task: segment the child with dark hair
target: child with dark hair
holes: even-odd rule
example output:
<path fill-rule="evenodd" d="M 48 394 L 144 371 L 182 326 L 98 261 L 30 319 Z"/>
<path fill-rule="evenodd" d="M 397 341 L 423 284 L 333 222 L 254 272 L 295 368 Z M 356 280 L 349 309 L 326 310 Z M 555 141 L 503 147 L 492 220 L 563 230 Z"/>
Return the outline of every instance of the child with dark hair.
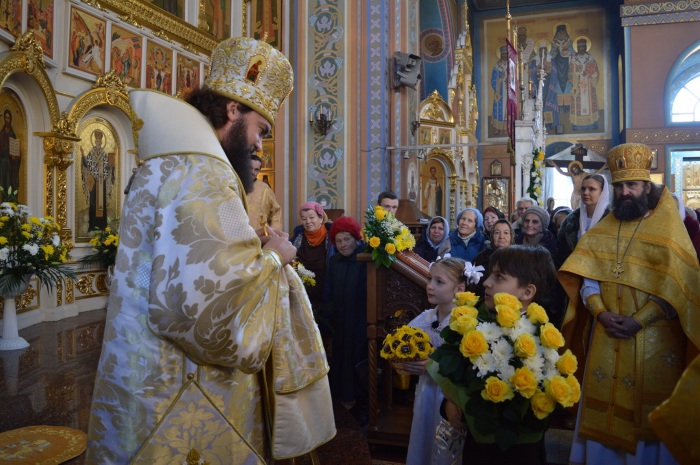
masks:
<path fill-rule="evenodd" d="M 501 247 L 494 251 L 490 259 L 491 273 L 484 283 L 485 292 L 484 301 L 486 308 L 493 313 L 495 309 L 493 297 L 498 293 L 505 292 L 518 298 L 523 306 L 523 312 L 531 302 L 539 302 L 555 283 L 556 272 L 550 253 L 542 246 L 516 246 Z M 497 465 L 546 465 L 546 456 L 544 438 L 534 443 L 518 443 L 504 452 L 494 443 L 476 443 L 473 435 L 468 433 L 464 447 L 463 464 Z M 445 399 L 443 415 L 454 428 L 465 428 L 466 424 L 461 409 L 449 399 Z"/>

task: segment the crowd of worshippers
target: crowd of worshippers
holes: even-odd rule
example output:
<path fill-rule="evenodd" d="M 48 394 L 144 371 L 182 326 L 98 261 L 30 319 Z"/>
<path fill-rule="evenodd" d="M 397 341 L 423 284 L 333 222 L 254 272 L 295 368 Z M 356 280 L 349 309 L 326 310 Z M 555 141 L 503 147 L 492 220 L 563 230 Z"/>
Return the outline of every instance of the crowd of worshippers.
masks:
<path fill-rule="evenodd" d="M 696 211 L 684 206 L 678 195 L 650 182 L 648 170 L 624 169 L 624 153 L 648 148 L 623 143 L 616 151 L 623 154 L 621 165 L 612 170 L 612 185 L 602 173 L 591 173 L 582 180 L 580 207 L 573 209 L 547 202 L 549 208 L 541 208 L 531 197 L 522 197 L 516 203 L 516 209 L 509 215 L 492 206 L 481 209 L 470 207 L 458 212 L 454 226 L 443 216 L 432 217 L 412 250 L 431 265 L 431 278 L 426 290 L 431 304 L 438 305 L 417 316 L 409 325 L 426 328 L 432 340 L 436 321 L 438 330 L 448 322 L 449 316 L 439 323 L 441 306 L 449 309 L 453 297 L 447 296 L 440 301 L 435 279 L 442 279 L 457 287 L 464 286 L 447 271 L 456 266 L 446 257 L 484 267 L 484 277 L 472 288 L 479 297 L 487 301 L 500 289 L 518 291 L 537 284 L 537 291 L 525 297 L 535 300 L 545 308 L 551 322 L 559 328 L 566 326 L 573 342 L 581 333 L 575 308 L 587 308 L 610 340 L 644 337 L 646 325 L 658 322 L 659 315 L 684 315 L 663 291 L 646 289 L 635 281 L 644 267 L 659 267 L 658 257 L 644 255 L 646 248 L 674 249 L 667 242 L 675 240 L 692 252 L 679 261 L 681 268 L 690 263 L 690 274 L 698 272 L 696 258 L 700 258 L 700 225 Z M 364 428 L 367 424 L 366 262 L 357 261 L 357 254 L 366 251 L 359 222 L 347 215 L 330 222 L 322 206 L 315 202 L 306 202 L 299 209 L 299 223 L 290 239 L 297 249 L 297 258 L 316 275 L 316 286 L 307 289 L 323 339 L 331 369 L 329 374 L 332 397 L 352 412 Z M 419 376 L 407 464 L 427 463 L 431 456 L 433 420 L 446 419 L 442 395 L 425 374 L 425 361 L 416 361 L 414 374 Z M 587 433 L 575 438 L 572 455 L 580 463 L 605 463 L 635 449 L 645 451 L 646 441 L 635 442 L 640 436 L 598 431 L 588 425 L 588 416 L 578 425 L 575 411 L 567 415 L 565 426 L 580 428 Z M 608 295 L 607 280 L 628 285 L 632 292 L 646 292 L 636 314 L 610 309 L 615 298 Z M 498 463 L 531 463 L 546 463 L 544 443 L 511 450 L 512 457 L 484 449 L 484 455 Z M 400 201 L 392 191 L 380 193 L 377 204 L 395 215 Z M 577 249 L 582 237 L 609 215 L 611 219 L 595 231 L 606 240 L 591 240 Z M 659 231 L 651 222 L 678 223 L 678 228 Z M 655 219 L 646 221 L 644 237 L 634 237 L 643 221 L 654 214 Z M 609 269 L 613 271 L 603 276 L 587 269 Z M 581 403 L 583 411 L 596 393 L 591 388 L 591 397 Z M 659 238 L 649 239 L 649 234 L 661 235 L 666 242 L 660 245 Z M 683 221 L 662 216 L 670 211 Z M 432 277 L 441 270 L 447 273 L 441 278 Z M 473 459 L 476 448 L 472 443 L 469 456 Z M 567 278 L 580 279 L 567 287 Z M 611 448 L 607 435 L 617 439 Z"/>

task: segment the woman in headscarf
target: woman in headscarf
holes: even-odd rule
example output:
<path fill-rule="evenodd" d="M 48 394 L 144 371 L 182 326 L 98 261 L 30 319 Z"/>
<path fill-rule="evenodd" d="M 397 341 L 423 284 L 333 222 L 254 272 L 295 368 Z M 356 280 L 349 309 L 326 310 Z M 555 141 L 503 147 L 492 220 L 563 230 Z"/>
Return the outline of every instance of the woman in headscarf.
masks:
<path fill-rule="evenodd" d="M 449 233 L 449 241 L 450 249 L 443 252 L 449 252 L 451 256 L 461 258 L 467 261 L 472 262 L 475 256 L 486 247 L 486 239 L 482 232 L 483 226 L 483 218 L 481 213 L 478 209 L 469 207 L 463 210 L 457 215 L 457 227 Z"/>
<path fill-rule="evenodd" d="M 499 248 L 515 244 L 515 235 L 511 223 L 507 220 L 503 218 L 496 221 L 491 230 L 491 240 L 489 246 L 477 254 L 474 260 L 474 266 L 483 266 L 484 270 L 482 278 L 476 285 L 475 293 L 482 299 L 484 298 L 484 289 L 483 282 L 490 276 L 490 258 L 494 251 Z"/>
<path fill-rule="evenodd" d="M 325 275 L 329 260 L 335 250 L 330 240 L 329 233 L 332 223 L 328 222 L 328 218 L 322 206 L 315 202 L 306 202 L 300 207 L 299 212 L 300 225 L 295 227 L 292 238 L 290 240 L 297 249 L 297 259 L 304 267 L 315 274 L 316 285 L 312 286 L 306 286 L 308 296 L 317 316 L 324 302 Z M 321 322 L 317 320 L 322 331 Z"/>
<path fill-rule="evenodd" d="M 431 219 L 426 230 L 424 232 L 414 248 L 413 251 L 421 257 L 430 263 L 435 261 L 440 254 L 440 249 L 448 240 L 449 227 L 448 222 L 444 217 L 436 216 Z"/>
<path fill-rule="evenodd" d="M 557 241 L 555 237 L 548 228 L 550 220 L 549 215 L 546 210 L 538 206 L 532 206 L 526 210 L 523 216 L 523 220 L 521 230 L 516 236 L 515 241 L 516 244 L 530 245 L 541 245 L 549 251 L 554 263 L 556 263 L 557 249 Z"/>
<path fill-rule="evenodd" d="M 610 200 L 609 184 L 606 178 L 599 174 L 590 174 L 583 178 L 581 189 L 581 206 L 568 215 L 561 225 L 557 236 L 558 248 L 556 266 L 560 267 L 573 251 L 580 237 L 603 218 L 609 211 L 608 207 Z"/>
<path fill-rule="evenodd" d="M 330 239 L 338 252 L 331 257 L 326 276 L 329 291 L 328 300 L 331 314 L 332 344 L 329 379 L 332 397 L 352 412 L 362 427 L 367 421 L 367 389 L 367 307 L 366 263 L 357 261 L 357 254 L 364 250 L 365 244 L 361 239 L 360 225 L 351 217 L 341 216 L 334 221 L 330 230 Z"/>

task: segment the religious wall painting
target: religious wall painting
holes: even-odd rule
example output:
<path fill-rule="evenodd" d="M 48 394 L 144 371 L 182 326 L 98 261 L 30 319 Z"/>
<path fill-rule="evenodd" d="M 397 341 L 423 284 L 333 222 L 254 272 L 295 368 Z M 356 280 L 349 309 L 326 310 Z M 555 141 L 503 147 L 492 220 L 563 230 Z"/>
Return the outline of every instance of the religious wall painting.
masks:
<path fill-rule="evenodd" d="M 431 218 L 435 216 L 446 216 L 447 212 L 445 207 L 448 194 L 446 187 L 446 175 L 444 165 L 435 159 L 430 157 L 427 162 L 422 164 L 420 169 L 421 191 L 421 205 L 420 210 Z"/>
<path fill-rule="evenodd" d="M 116 131 L 110 122 L 100 117 L 89 117 L 80 124 L 76 132 L 80 140 L 76 145 L 75 158 L 76 187 L 75 198 L 76 223 L 75 228 L 77 242 L 88 242 L 91 236 L 91 232 L 98 228 L 113 227 L 120 212 L 121 189 L 119 187 L 119 162 L 120 144 Z"/>
<path fill-rule="evenodd" d="M 448 145 L 452 143 L 452 132 L 450 129 L 446 128 L 439 128 L 438 131 L 438 144 L 447 145 Z"/>
<path fill-rule="evenodd" d="M 101 75 L 105 73 L 106 25 L 106 21 L 85 12 L 77 8 L 71 6 L 70 15 L 70 27 L 68 52 L 68 68 L 85 72 L 95 75 Z"/>
<path fill-rule="evenodd" d="M 113 24 L 111 29 L 110 56 L 111 69 L 121 80 L 125 85 L 133 87 L 141 87 L 141 75 L 143 56 L 143 39 L 140 35 L 119 27 Z"/>
<path fill-rule="evenodd" d="M 651 149 L 652 157 L 652 159 L 650 167 L 651 170 L 655 170 L 658 169 L 658 149 L 654 148 L 655 149 Z"/>
<path fill-rule="evenodd" d="M 274 172 L 260 172 L 257 177 L 257 179 L 265 183 L 274 191 Z"/>
<path fill-rule="evenodd" d="M 543 120 L 550 136 L 569 135 L 610 135 L 609 107 L 605 103 L 611 101 L 610 80 L 607 58 L 605 11 L 600 7 L 587 7 L 552 10 L 530 14 L 518 15 L 517 22 L 518 38 L 518 51 L 524 62 L 522 67 L 525 98 L 535 98 L 539 72 L 542 68 L 546 73 L 543 92 Z M 506 37 L 505 20 L 501 17 L 488 17 L 481 20 L 484 32 L 481 74 L 482 90 L 482 113 L 488 116 L 481 126 L 482 136 L 489 139 L 506 137 L 506 99 L 504 92 L 507 73 L 503 55 Z"/>
<path fill-rule="evenodd" d="M 274 141 L 264 141 L 263 143 L 262 150 L 258 154 L 262 161 L 261 166 L 261 171 L 274 171 Z"/>
<path fill-rule="evenodd" d="M 224 0 L 204 0 L 199 4 L 204 6 L 204 16 L 206 24 L 208 27 L 208 32 L 220 39 L 224 39 L 230 37 L 231 32 L 231 21 L 230 23 L 232 2 Z"/>
<path fill-rule="evenodd" d="M 176 92 L 182 99 L 186 99 L 190 92 L 199 87 L 201 72 L 201 63 L 197 60 L 192 59 L 182 55 L 178 54 L 176 61 L 177 64 L 176 69 L 177 75 L 176 88 Z"/>
<path fill-rule="evenodd" d="M 253 3 L 251 23 L 252 25 L 253 38 L 259 40 L 266 36 L 265 41 L 275 48 L 281 50 L 282 48 L 282 38 L 283 34 L 282 27 L 282 16 L 283 0 L 262 0 Z"/>
<path fill-rule="evenodd" d="M 419 145 L 432 145 L 432 128 L 430 127 L 420 127 L 419 132 Z"/>
<path fill-rule="evenodd" d="M 53 60 L 54 52 L 54 0 L 29 0 L 27 14 L 27 29 L 34 32 L 34 36 L 37 40 L 42 48 L 45 56 Z"/>
<path fill-rule="evenodd" d="M 482 183 L 482 198 L 483 200 L 482 211 L 489 206 L 493 206 L 508 215 L 510 211 L 508 203 L 509 195 L 509 177 L 492 177 L 490 178 L 483 178 Z"/>
<path fill-rule="evenodd" d="M 0 30 L 6 33 L 12 38 L 15 38 L 21 35 L 22 31 L 22 0 L 0 0 Z"/>
<path fill-rule="evenodd" d="M 408 166 L 407 173 L 407 183 L 406 190 L 408 199 L 412 201 L 417 205 L 419 204 L 418 193 L 419 188 L 418 171 L 416 164 L 417 163 L 412 160 Z"/>
<path fill-rule="evenodd" d="M 26 114 L 21 101 L 16 93 L 4 87 L 0 92 L 0 110 L 3 116 L 3 125 L 0 131 L 0 185 L 6 193 L 10 187 L 15 191 L 19 192 L 18 199 L 20 203 L 27 203 L 27 172 L 28 168 L 27 135 L 27 123 Z M 4 194 L 0 191 L 0 199 L 5 200 Z"/>
<path fill-rule="evenodd" d="M 145 87 L 165 93 L 172 94 L 172 73 L 173 51 L 157 43 L 148 41 L 146 49 L 146 80 Z"/>

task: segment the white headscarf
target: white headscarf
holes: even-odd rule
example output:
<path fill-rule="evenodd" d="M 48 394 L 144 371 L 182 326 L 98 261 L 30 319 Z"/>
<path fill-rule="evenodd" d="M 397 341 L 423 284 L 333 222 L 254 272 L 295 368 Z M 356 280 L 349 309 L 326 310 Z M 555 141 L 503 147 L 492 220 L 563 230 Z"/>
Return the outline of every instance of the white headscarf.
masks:
<path fill-rule="evenodd" d="M 581 202 L 579 209 L 579 225 L 578 238 L 580 239 L 582 235 L 586 232 L 601 220 L 610 201 L 609 184 L 607 179 L 604 175 L 599 175 L 603 180 L 603 187 L 590 222 L 590 226 L 588 226 L 586 206 Z M 594 178 L 597 182 L 597 177 Z"/>
<path fill-rule="evenodd" d="M 681 196 L 677 193 L 672 193 L 672 195 L 675 199 L 678 207 L 681 219 L 684 221 L 686 216 L 686 212 L 685 207 L 682 201 Z"/>

